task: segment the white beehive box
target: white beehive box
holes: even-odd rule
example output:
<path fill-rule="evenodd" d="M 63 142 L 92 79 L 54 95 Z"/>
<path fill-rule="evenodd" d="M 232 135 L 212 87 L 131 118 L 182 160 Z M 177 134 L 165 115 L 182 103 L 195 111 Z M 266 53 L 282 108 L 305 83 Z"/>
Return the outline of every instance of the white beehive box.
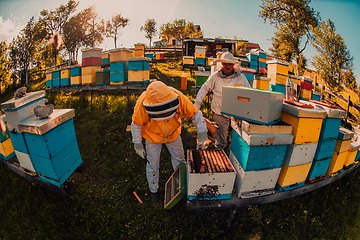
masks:
<path fill-rule="evenodd" d="M 32 172 L 36 172 L 32 162 L 29 154 L 23 153 L 24 152 L 15 151 L 16 156 L 19 163 L 21 167 L 22 167 L 27 170 Z"/>
<path fill-rule="evenodd" d="M 236 172 L 234 170 L 231 172 L 204 173 L 194 173 L 190 172 L 191 167 L 189 157 L 190 159 L 189 152 L 193 150 L 187 150 L 187 196 L 188 200 L 212 200 L 227 199 L 231 198 L 232 193 L 235 179 Z M 223 152 L 232 168 L 234 169 L 234 167 L 224 152 Z"/>
<path fill-rule="evenodd" d="M 266 195 L 274 193 L 277 180 L 281 170 L 281 168 L 277 168 L 261 171 L 244 171 L 232 151 L 230 151 L 229 158 L 234 167 L 235 167 L 236 173 L 234 188 L 238 197 L 243 198 L 255 197 L 261 195 Z"/>
<path fill-rule="evenodd" d="M 261 124 L 270 125 L 280 120 L 282 111 L 284 95 L 281 93 L 243 87 L 223 87 L 222 102 L 222 114 L 239 118 L 243 119 L 247 121 Z"/>
<path fill-rule="evenodd" d="M 46 92 L 43 90 L 41 91 L 27 93 L 24 97 L 17 99 L 12 99 L 5 102 L 1 104 L 1 109 L 5 111 L 5 116 L 7 123 L 7 125 L 10 132 L 14 129 L 19 132 L 18 123 L 34 115 L 33 110 L 36 106 L 41 105 L 45 105 L 46 101 L 44 97 Z"/>
<path fill-rule="evenodd" d="M 293 144 L 289 145 L 285 156 L 284 163 L 288 166 L 290 167 L 305 164 L 312 162 L 317 148 L 318 143 L 313 143 L 311 144 L 298 144 L 300 145 Z"/>

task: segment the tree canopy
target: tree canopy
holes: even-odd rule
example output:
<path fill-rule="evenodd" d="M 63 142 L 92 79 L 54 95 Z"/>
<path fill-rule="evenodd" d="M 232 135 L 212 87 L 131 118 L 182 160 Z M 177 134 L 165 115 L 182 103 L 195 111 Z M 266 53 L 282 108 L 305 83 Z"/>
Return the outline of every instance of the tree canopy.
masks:
<path fill-rule="evenodd" d="M 156 26 L 157 23 L 156 23 L 154 19 L 147 19 L 144 25 L 140 27 L 140 31 L 145 31 L 145 37 L 149 39 L 150 43 L 149 46 L 151 49 L 151 45 L 152 39 L 155 35 L 157 31 Z"/>
<path fill-rule="evenodd" d="M 329 20 L 320 22 L 320 26 L 312 28 L 314 34 L 314 38 L 312 42 L 313 45 L 317 51 L 317 53 L 313 59 L 312 62 L 318 73 L 331 88 L 339 87 L 342 82 L 344 73 L 345 71 L 352 70 L 353 64 L 353 58 L 350 53 L 343 39 L 339 34 L 335 32 L 335 26 L 333 22 L 329 19 Z"/>
<path fill-rule="evenodd" d="M 176 40 L 180 40 L 186 38 L 202 38 L 203 36 L 201 30 L 198 29 L 193 23 L 194 22 L 188 22 L 184 19 L 176 19 L 171 23 L 169 22 L 160 26 L 160 37 L 162 37 L 162 39 L 168 40 L 172 37 L 176 39 Z"/>
<path fill-rule="evenodd" d="M 309 6 L 312 0 L 262 0 L 262 4 L 260 6 L 259 16 L 263 18 L 265 23 L 269 19 L 270 24 L 274 25 L 277 30 L 275 37 L 272 38 L 273 43 L 273 47 L 272 49 L 275 55 L 289 60 L 295 59 L 297 64 L 299 65 L 300 55 L 305 49 L 311 38 L 311 26 L 316 27 L 320 18 L 319 13 Z M 303 37 L 306 38 L 305 43 L 301 48 L 301 42 Z"/>
<path fill-rule="evenodd" d="M 129 18 L 126 18 L 121 15 L 122 14 L 118 14 L 112 16 L 111 20 L 106 21 L 106 25 L 105 34 L 107 38 L 113 38 L 114 40 L 114 44 L 116 49 L 117 47 L 117 40 L 120 35 L 121 37 L 121 34 L 120 29 L 123 28 L 129 24 Z"/>

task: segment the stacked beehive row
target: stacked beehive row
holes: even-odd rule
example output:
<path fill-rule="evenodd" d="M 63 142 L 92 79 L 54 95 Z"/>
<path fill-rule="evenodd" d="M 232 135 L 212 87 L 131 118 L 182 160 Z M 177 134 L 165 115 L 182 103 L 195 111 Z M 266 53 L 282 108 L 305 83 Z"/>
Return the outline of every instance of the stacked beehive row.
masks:
<path fill-rule="evenodd" d="M 15 152 L 10 138 L 9 132 L 7 129 L 5 132 L 1 132 L 0 130 L 0 158 L 5 159 L 3 160 L 8 160 L 15 156 Z M 5 115 L 0 115 L 0 119 L 4 122 L 6 127 Z"/>
<path fill-rule="evenodd" d="M 134 48 L 133 57 L 145 57 L 145 45 L 143 44 L 134 44 Z"/>
<path fill-rule="evenodd" d="M 42 179 L 60 187 L 82 162 L 77 143 L 72 118 L 74 115 L 74 110 L 70 109 L 61 110 L 55 109 L 50 118 L 40 119 L 33 114 L 33 109 L 37 106 L 45 106 L 45 91 L 28 93 L 25 97 L 17 99 L 13 99 L 1 104 L 1 108 L 4 110 L 11 141 L 13 145 L 18 162 L 23 169 L 33 175 L 37 175 Z"/>
<path fill-rule="evenodd" d="M 82 78 L 82 85 L 92 85 L 96 83 L 96 75 L 95 70 L 100 69 L 101 69 L 102 49 L 98 48 L 88 48 L 82 50 Z"/>
<path fill-rule="evenodd" d="M 129 84 L 134 83 L 149 83 L 150 79 L 150 60 L 149 58 L 141 57 L 136 57 L 128 59 L 127 58 L 128 82 Z"/>
<path fill-rule="evenodd" d="M 202 46 L 195 46 L 195 64 L 199 66 L 206 66 L 206 47 Z"/>
<path fill-rule="evenodd" d="M 255 72 L 258 72 L 259 62 L 259 54 L 254 52 L 251 52 L 246 54 L 247 59 L 249 62 L 249 68 L 255 70 Z"/>
<path fill-rule="evenodd" d="M 312 98 L 312 80 L 306 77 L 302 77 L 301 83 L 300 98 L 300 99 L 305 100 L 313 99 Z"/>
<path fill-rule="evenodd" d="M 261 74 L 266 74 L 267 67 L 266 64 L 266 53 L 264 51 L 260 51 L 259 49 L 258 54 L 259 54 L 258 63 L 258 70 L 257 72 Z"/>
<path fill-rule="evenodd" d="M 70 67 L 70 85 L 73 86 L 78 86 L 82 84 L 81 75 L 81 66 L 75 65 L 77 66 L 74 66 Z"/>
<path fill-rule="evenodd" d="M 323 109 L 317 108 L 305 108 L 290 104 L 284 103 L 283 106 L 282 120 L 293 127 L 293 134 L 294 138 L 293 142 L 289 147 L 287 151 L 283 166 L 282 167 L 277 184 L 277 188 L 281 191 L 289 190 L 300 187 L 304 185 L 311 167 L 317 147 L 322 126 L 323 119 L 326 117 L 326 113 Z"/>
<path fill-rule="evenodd" d="M 285 89 L 286 82 L 288 75 L 288 69 L 289 63 L 285 61 L 275 60 L 269 60 L 271 61 L 267 61 L 267 77 L 271 79 L 270 86 L 272 91 L 280 92 L 284 94 L 286 93 Z"/>

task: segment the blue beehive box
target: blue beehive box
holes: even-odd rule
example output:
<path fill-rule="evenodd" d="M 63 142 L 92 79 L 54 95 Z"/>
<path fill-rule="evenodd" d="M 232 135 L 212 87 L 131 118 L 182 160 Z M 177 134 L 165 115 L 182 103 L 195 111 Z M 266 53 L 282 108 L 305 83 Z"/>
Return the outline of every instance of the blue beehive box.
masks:
<path fill-rule="evenodd" d="M 125 72 L 110 72 L 110 84 L 113 83 L 122 83 L 126 81 L 126 76 Z"/>
<path fill-rule="evenodd" d="M 60 86 L 63 87 L 71 85 L 70 84 L 70 78 L 63 78 L 61 79 L 60 80 Z"/>
<path fill-rule="evenodd" d="M 130 71 L 135 71 L 146 70 L 150 70 L 149 65 L 149 61 L 142 60 L 140 60 L 144 58 L 142 58 L 139 60 L 135 60 L 131 59 L 131 61 L 128 61 L 128 66 L 127 70 Z M 138 58 L 133 58 L 136 59 Z"/>
<path fill-rule="evenodd" d="M 114 63 L 110 63 L 110 72 L 114 72 L 112 73 L 118 72 L 122 72 L 126 70 L 126 63 L 124 62 L 118 62 Z"/>
<path fill-rule="evenodd" d="M 70 77 L 79 76 L 81 76 L 81 67 L 79 66 L 74 66 L 76 67 L 71 67 L 70 70 Z"/>
<path fill-rule="evenodd" d="M 258 66 L 261 67 L 266 68 L 266 62 L 258 62 Z"/>
<path fill-rule="evenodd" d="M 47 119 L 38 119 L 35 115 L 19 123 L 19 128 L 24 134 L 26 145 L 28 149 L 31 160 L 36 171 L 41 179 L 57 186 L 61 186 L 68 178 L 80 165 L 82 161 L 78 147 L 72 118 L 75 116 L 73 109 L 54 109 L 54 111 Z"/>
<path fill-rule="evenodd" d="M 195 63 L 196 65 L 205 66 L 206 64 L 206 58 L 195 58 Z"/>
<path fill-rule="evenodd" d="M 283 93 L 285 96 L 286 92 L 286 86 L 282 84 L 278 84 L 270 83 L 270 88 L 272 92 L 276 92 Z"/>
<path fill-rule="evenodd" d="M 318 160 L 316 160 L 314 159 L 308 175 L 307 178 L 308 179 L 310 180 L 318 178 L 325 175 L 330 164 L 332 157 L 327 158 Z"/>
<path fill-rule="evenodd" d="M 257 54 L 252 53 L 248 53 L 247 52 L 246 57 L 250 62 L 251 65 L 251 62 L 258 62 L 259 55 Z"/>

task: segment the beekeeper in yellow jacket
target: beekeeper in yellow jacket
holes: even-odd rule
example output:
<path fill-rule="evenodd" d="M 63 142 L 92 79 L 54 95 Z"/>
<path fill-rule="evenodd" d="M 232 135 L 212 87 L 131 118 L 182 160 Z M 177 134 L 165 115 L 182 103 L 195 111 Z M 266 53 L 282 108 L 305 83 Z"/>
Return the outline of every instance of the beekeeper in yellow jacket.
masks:
<path fill-rule="evenodd" d="M 192 123 L 196 126 L 198 139 L 197 148 L 206 149 L 205 143 L 208 139 L 207 134 L 207 128 L 201 111 L 196 108 L 188 98 L 179 91 L 166 85 L 160 81 L 156 81 L 149 84 L 146 90 L 141 95 L 137 101 L 134 110 L 131 127 L 132 139 L 136 153 L 141 157 L 147 159 L 146 174 L 152 199 L 156 202 L 159 197 L 158 192 L 159 170 L 160 155 L 163 142 L 171 154 L 171 160 L 174 171 L 182 161 L 185 163 L 185 158 L 183 146 L 180 134 L 181 132 L 181 124 L 180 115 L 192 120 Z M 145 150 L 142 142 L 142 138 L 145 138 Z"/>

